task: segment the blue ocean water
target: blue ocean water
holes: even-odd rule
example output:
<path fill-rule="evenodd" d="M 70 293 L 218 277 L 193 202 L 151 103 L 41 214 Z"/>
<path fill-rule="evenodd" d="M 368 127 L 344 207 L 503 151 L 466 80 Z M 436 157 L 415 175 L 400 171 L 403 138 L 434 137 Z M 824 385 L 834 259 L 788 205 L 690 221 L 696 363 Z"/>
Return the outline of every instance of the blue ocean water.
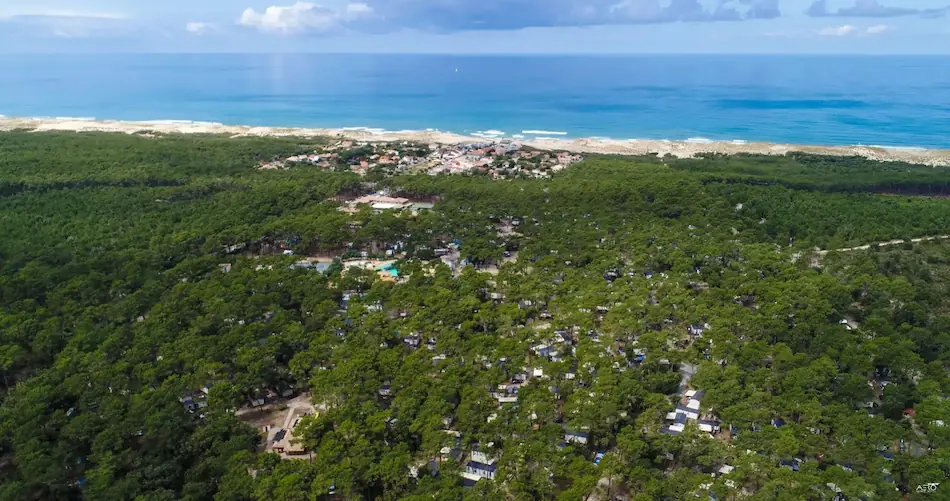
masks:
<path fill-rule="evenodd" d="M 431 128 L 461 133 L 495 130 L 511 135 L 533 130 L 532 136 L 737 140 L 836 145 L 865 144 L 950 148 L 950 57 L 859 56 L 531 56 L 323 55 L 310 54 L 196 55 L 0 55 L 0 114 L 11 116 L 64 116 L 130 120 L 190 120 L 257 125 L 324 127 L 358 126 L 396 130 Z"/>

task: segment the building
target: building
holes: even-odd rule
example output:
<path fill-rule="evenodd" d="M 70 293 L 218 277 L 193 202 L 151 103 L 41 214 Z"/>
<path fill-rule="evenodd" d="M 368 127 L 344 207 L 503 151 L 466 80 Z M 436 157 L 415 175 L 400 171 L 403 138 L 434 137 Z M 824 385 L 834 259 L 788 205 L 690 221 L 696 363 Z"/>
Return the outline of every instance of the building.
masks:
<path fill-rule="evenodd" d="M 465 471 L 462 475 L 465 479 L 476 481 L 482 479 L 494 480 L 497 470 L 497 466 L 494 464 L 487 464 L 475 461 L 469 461 L 465 466 Z"/>
<path fill-rule="evenodd" d="M 691 324 L 688 328 L 688 332 L 690 336 L 695 337 L 702 337 L 703 333 L 710 328 L 709 324 L 708 323 L 704 324 Z"/>
<path fill-rule="evenodd" d="M 699 427 L 701 431 L 712 434 L 719 433 L 721 430 L 720 422 L 717 420 L 699 420 Z"/>
<path fill-rule="evenodd" d="M 422 341 L 421 336 L 416 334 L 412 334 L 404 337 L 403 341 L 406 347 L 414 350 L 420 348 Z"/>
<path fill-rule="evenodd" d="M 660 432 L 664 434 L 677 435 L 681 433 L 685 430 L 685 424 L 675 423 L 668 426 L 661 427 Z"/>
<path fill-rule="evenodd" d="M 499 386 L 499 391 L 492 394 L 499 404 L 512 403 L 516 403 L 518 400 L 518 390 L 520 385 L 509 384 L 504 386 L 504 384 Z"/>
<path fill-rule="evenodd" d="M 481 445 L 476 445 L 472 447 L 471 460 L 474 461 L 487 464 L 493 464 L 496 462 L 496 458 L 495 458 L 489 454 L 488 450 L 483 449 Z M 489 443 L 486 447 L 491 447 L 494 443 Z"/>
<path fill-rule="evenodd" d="M 434 208 L 434 204 L 426 202 L 415 202 L 410 205 L 410 209 L 416 212 L 424 210 L 430 210 Z"/>
<path fill-rule="evenodd" d="M 566 443 L 572 443 L 586 445 L 589 440 L 589 433 L 584 431 L 577 431 L 567 430 L 565 434 L 565 439 L 564 439 Z"/>
<path fill-rule="evenodd" d="M 477 481 L 481 479 L 487 479 L 492 480 L 495 478 L 497 470 L 497 459 L 489 455 L 488 451 L 483 449 L 479 444 L 473 447 L 470 459 L 465 465 L 465 470 L 462 474 L 463 478 L 470 481 Z M 489 447 L 493 444 L 486 444 Z"/>
<path fill-rule="evenodd" d="M 440 451 L 440 457 L 442 461 L 452 460 L 457 462 L 461 461 L 463 454 L 463 450 L 455 447 L 451 447 L 445 446 Z"/>
<path fill-rule="evenodd" d="M 203 408 L 207 407 L 208 389 L 204 387 L 203 389 L 191 392 L 185 392 L 179 400 L 181 401 L 185 408 L 192 412 L 198 411 Z"/>
<path fill-rule="evenodd" d="M 392 210 L 410 209 L 412 205 L 411 200 L 400 197 L 393 197 L 377 194 L 371 194 L 356 199 L 351 202 L 351 206 L 368 205 L 377 211 Z"/>
<path fill-rule="evenodd" d="M 320 273 L 325 273 L 330 269 L 331 263 L 326 263 L 312 262 L 304 260 L 290 265 L 290 269 L 303 269 L 316 271 Z"/>
<path fill-rule="evenodd" d="M 674 414 L 679 415 L 683 415 L 686 419 L 691 420 L 699 420 L 699 410 L 690 408 L 686 405 L 682 404 L 678 404 L 673 412 Z"/>
<path fill-rule="evenodd" d="M 712 416 L 703 416 L 701 409 L 701 401 L 705 392 L 693 390 L 685 391 L 683 400 L 677 405 L 673 411 L 667 413 L 666 417 L 667 425 L 660 429 L 660 433 L 673 434 L 678 434 L 684 432 L 687 421 L 696 421 L 701 431 L 712 434 L 719 433 L 721 429 L 719 421 Z"/>

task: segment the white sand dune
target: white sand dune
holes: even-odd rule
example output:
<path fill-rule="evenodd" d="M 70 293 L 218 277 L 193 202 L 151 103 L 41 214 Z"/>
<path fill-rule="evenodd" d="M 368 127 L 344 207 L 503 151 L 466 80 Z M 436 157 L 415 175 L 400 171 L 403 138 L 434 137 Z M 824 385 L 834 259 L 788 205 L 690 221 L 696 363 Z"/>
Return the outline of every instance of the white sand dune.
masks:
<path fill-rule="evenodd" d="M 802 152 L 841 156 L 858 156 L 880 161 L 902 161 L 933 166 L 950 166 L 950 150 L 898 148 L 889 148 L 873 146 L 821 146 L 725 141 L 618 140 L 587 138 L 576 139 L 560 138 L 528 138 L 519 142 L 527 146 L 545 150 L 565 150 L 578 153 L 592 153 L 626 155 L 656 154 L 687 158 L 706 153 L 737 154 L 745 153 L 775 155 L 783 155 L 790 152 Z M 368 141 L 383 141 L 404 140 L 425 143 L 452 144 L 483 141 L 485 139 L 437 131 L 384 131 L 376 129 L 354 128 L 347 129 L 295 128 L 226 125 L 217 123 L 184 121 L 157 121 L 141 122 L 96 120 L 73 118 L 15 118 L 0 116 L 0 131 L 19 129 L 38 131 L 56 131 L 136 133 L 225 134 L 235 137 L 250 136 L 287 136 L 306 137 L 329 136 Z"/>

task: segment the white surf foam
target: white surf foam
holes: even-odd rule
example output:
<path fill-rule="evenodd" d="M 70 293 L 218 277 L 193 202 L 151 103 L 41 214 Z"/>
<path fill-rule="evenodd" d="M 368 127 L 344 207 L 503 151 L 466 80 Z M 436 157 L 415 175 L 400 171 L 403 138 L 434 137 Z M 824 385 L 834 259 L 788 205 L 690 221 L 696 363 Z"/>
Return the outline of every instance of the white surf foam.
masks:
<path fill-rule="evenodd" d="M 692 138 L 687 138 L 685 142 L 689 143 L 700 144 L 706 144 L 714 142 L 710 139 L 702 137 L 694 137 Z"/>
<path fill-rule="evenodd" d="M 385 129 L 381 128 L 368 127 L 360 126 L 354 127 L 344 127 L 339 130 L 347 132 L 365 132 L 371 134 L 384 134 L 390 132 Z"/>
<path fill-rule="evenodd" d="M 523 130 L 521 134 L 530 135 L 548 135 L 565 136 L 569 134 L 566 132 L 556 131 L 534 130 Z"/>
<path fill-rule="evenodd" d="M 189 125 L 193 122 L 185 120 L 149 120 L 141 122 L 143 123 L 157 125 Z"/>
<path fill-rule="evenodd" d="M 223 124 L 219 122 L 198 121 L 184 120 L 147 120 L 140 123 L 155 125 L 178 126 L 223 126 Z"/>
<path fill-rule="evenodd" d="M 910 146 L 898 146 L 876 145 L 856 145 L 860 146 L 872 148 L 877 148 L 890 150 L 905 151 L 926 151 L 926 148 Z"/>

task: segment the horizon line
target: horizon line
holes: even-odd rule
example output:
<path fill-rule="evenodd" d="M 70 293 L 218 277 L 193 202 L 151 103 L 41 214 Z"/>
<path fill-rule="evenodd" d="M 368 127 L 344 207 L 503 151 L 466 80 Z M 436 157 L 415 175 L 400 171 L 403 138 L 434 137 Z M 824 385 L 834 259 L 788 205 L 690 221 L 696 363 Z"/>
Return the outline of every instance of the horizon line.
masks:
<path fill-rule="evenodd" d="M 139 56 L 156 55 L 311 55 L 334 56 L 515 56 L 592 57 L 643 56 L 665 57 L 692 56 L 736 56 L 751 57 L 774 56 L 844 57 L 950 57 L 950 53 L 880 53 L 858 52 L 390 52 L 356 51 L 352 52 L 320 51 L 146 51 L 97 51 L 91 52 L 45 51 L 26 52 L 10 51 L 0 51 L 0 56 L 89 55 L 135 55 Z"/>

